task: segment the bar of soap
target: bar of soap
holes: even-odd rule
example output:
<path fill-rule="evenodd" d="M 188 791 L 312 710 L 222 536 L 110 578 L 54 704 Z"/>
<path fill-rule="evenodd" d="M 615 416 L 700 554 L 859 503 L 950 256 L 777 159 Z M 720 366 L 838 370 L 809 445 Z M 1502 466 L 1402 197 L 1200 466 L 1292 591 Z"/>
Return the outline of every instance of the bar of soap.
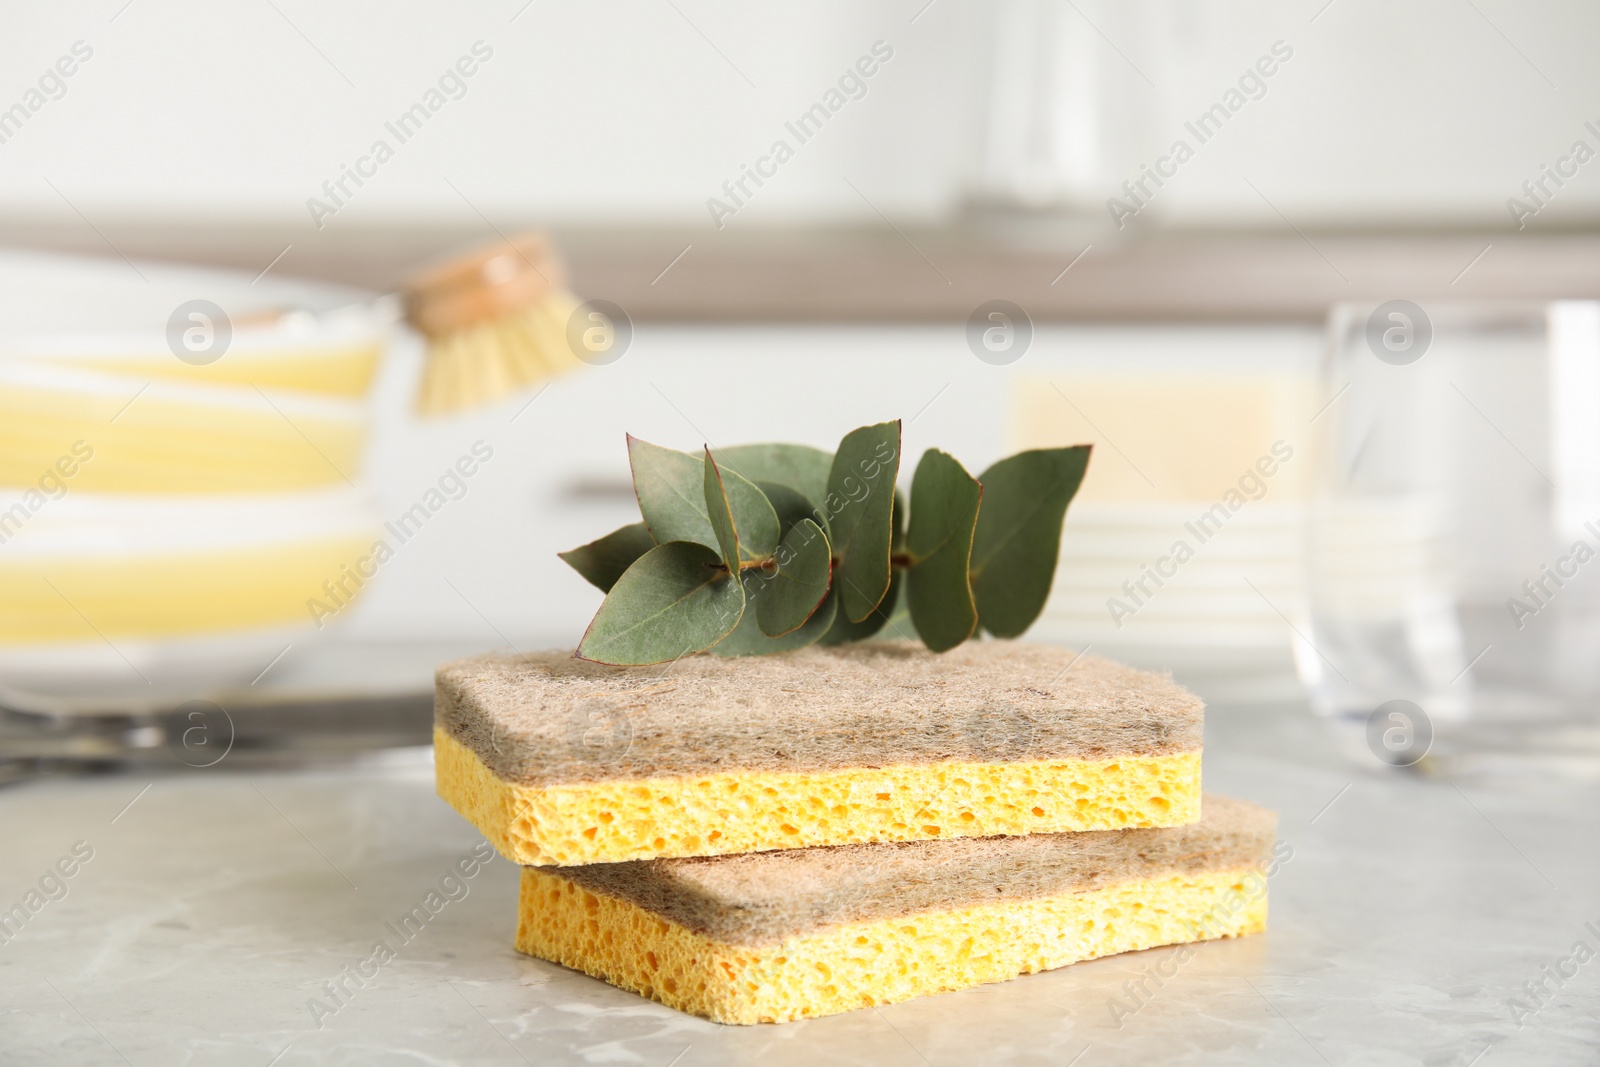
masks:
<path fill-rule="evenodd" d="M 435 744 L 438 792 L 509 858 L 522 865 L 571 865 L 846 844 L 1181 825 L 1199 818 L 1203 704 L 1169 679 L 1054 646 L 985 639 L 939 655 L 907 642 L 864 643 L 748 658 L 692 657 L 663 668 L 610 667 L 556 653 L 484 656 L 448 664 L 437 672 Z"/>
<path fill-rule="evenodd" d="M 1275 815 L 1242 801 L 1207 796 L 1201 822 L 1173 828 L 843 846 L 709 858 L 641 861 L 576 868 L 523 868 L 517 949 L 565 965 L 678 1009 L 725 1023 L 779 1022 L 824 1015 L 997 981 L 1116 953 L 1263 931 L 1267 914 L 1265 867 L 1273 849 Z"/>

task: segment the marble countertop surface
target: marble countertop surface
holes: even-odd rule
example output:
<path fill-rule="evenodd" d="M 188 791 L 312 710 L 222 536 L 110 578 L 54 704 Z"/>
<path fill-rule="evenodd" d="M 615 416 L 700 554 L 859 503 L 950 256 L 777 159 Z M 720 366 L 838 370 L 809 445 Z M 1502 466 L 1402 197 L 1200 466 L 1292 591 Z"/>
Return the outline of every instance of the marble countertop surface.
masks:
<path fill-rule="evenodd" d="M 517 871 L 500 858 L 435 900 L 443 903 L 374 976 L 337 1002 L 324 990 L 392 931 L 482 839 L 435 796 L 424 750 L 283 773 L 218 766 L 155 777 L 120 774 L 29 782 L 0 790 L 0 913 L 22 904 L 28 920 L 13 934 L 0 927 L 0 1063 L 164 1065 L 430 1064 L 851 1065 L 1370 1064 L 1478 1065 L 1600 1062 L 1600 863 L 1600 789 L 1552 780 L 1495 788 L 1360 768 L 1337 755 L 1320 725 L 1292 706 L 1211 710 L 1205 761 L 1206 786 L 1275 807 L 1293 854 L 1272 879 L 1270 931 L 1260 936 L 1205 945 L 1180 964 L 1168 948 L 1100 960 L 976 989 L 783 1026 L 725 1027 L 701 1021 L 512 950 Z M 1170 972 L 1148 996 L 1129 997 L 1130 981 Z"/>

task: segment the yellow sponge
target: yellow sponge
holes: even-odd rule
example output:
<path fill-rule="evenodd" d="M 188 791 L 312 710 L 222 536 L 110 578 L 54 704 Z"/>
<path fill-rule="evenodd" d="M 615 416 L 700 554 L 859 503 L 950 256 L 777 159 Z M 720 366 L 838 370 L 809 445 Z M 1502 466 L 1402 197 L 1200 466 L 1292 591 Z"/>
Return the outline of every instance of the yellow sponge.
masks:
<path fill-rule="evenodd" d="M 669 672 L 604 666 L 553 653 L 522 657 L 481 657 L 440 668 L 436 693 L 435 747 L 438 791 L 510 859 L 525 865 L 575 865 L 845 844 L 1172 826 L 1199 818 L 1202 704 L 1170 680 L 1049 646 L 985 640 L 938 656 L 906 643 L 867 644 L 737 660 L 709 657 L 679 662 Z"/>
<path fill-rule="evenodd" d="M 523 865 L 576 865 L 647 858 L 713 855 L 834 844 L 1164 826 L 1194 821 L 1199 811 L 1200 753 L 1159 757 L 983 763 L 953 762 L 812 773 L 741 772 L 535 788 L 500 781 L 446 731 L 435 731 L 437 790 L 507 857 Z"/>
<path fill-rule="evenodd" d="M 818 1016 L 992 982 L 1109 954 L 1262 931 L 1267 916 L 1266 879 L 1275 821 L 1271 813 L 1240 802 L 1208 797 L 1203 822 L 1180 828 L 840 847 L 696 860 L 661 860 L 565 869 L 524 868 L 517 949 L 566 965 L 674 1007 L 724 1023 L 778 1022 Z"/>

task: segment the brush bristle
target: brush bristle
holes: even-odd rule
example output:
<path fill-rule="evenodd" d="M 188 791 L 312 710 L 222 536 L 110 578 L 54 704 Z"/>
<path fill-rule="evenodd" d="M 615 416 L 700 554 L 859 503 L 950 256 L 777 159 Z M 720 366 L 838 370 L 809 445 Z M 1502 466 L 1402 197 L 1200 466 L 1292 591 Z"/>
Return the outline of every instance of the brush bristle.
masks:
<path fill-rule="evenodd" d="M 434 339 L 429 346 L 416 404 L 419 415 L 443 415 L 483 406 L 527 387 L 570 370 L 580 364 L 566 338 L 567 323 L 579 303 L 570 293 L 559 291 L 516 311 Z"/>

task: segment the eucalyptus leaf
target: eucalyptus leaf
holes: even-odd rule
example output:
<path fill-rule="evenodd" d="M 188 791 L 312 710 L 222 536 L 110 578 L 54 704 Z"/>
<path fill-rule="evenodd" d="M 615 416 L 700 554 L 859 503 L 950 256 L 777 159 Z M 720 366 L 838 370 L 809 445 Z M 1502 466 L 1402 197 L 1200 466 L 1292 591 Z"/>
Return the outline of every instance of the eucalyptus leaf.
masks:
<path fill-rule="evenodd" d="M 717 552 L 696 542 L 676 541 L 655 546 L 634 562 L 612 587 L 580 643 L 577 654 L 582 658 L 610 664 L 637 665 L 665 662 L 713 647 L 739 625 L 745 607 L 744 590 L 738 579 L 722 569 Z"/>
<path fill-rule="evenodd" d="M 760 628 L 768 637 L 779 637 L 802 626 L 815 612 L 827 595 L 831 577 L 831 549 L 826 535 L 812 519 L 803 519 L 790 529 L 776 553 L 777 569 L 769 574 L 756 571 L 757 577 L 747 587 L 748 601 L 754 605 Z"/>
<path fill-rule="evenodd" d="M 839 610 L 834 618 L 832 626 L 819 642 L 824 645 L 835 645 L 868 639 L 881 631 L 896 612 L 896 606 L 901 599 L 901 591 L 904 585 L 904 571 L 896 569 L 892 575 L 889 589 L 878 606 L 871 611 L 865 620 L 858 622 L 849 621 L 843 611 Z M 836 586 L 819 611 L 819 615 L 840 599 Z"/>
<path fill-rule="evenodd" d="M 829 596 L 801 627 L 779 637 L 767 637 L 758 626 L 757 612 L 746 610 L 737 628 L 728 636 L 711 649 L 712 654 L 728 656 L 757 655 L 796 650 L 814 644 L 830 633 L 836 619 L 836 598 Z M 747 598 L 758 599 L 759 595 L 751 585 L 750 571 L 746 573 Z"/>
<path fill-rule="evenodd" d="M 737 472 L 721 465 L 720 460 L 712 458 L 717 463 L 722 482 L 737 529 L 742 557 L 746 560 L 763 560 L 771 556 L 778 546 L 781 536 L 780 523 L 773 505 L 765 494 L 756 484 Z"/>
<path fill-rule="evenodd" d="M 705 504 L 703 462 L 700 457 L 654 445 L 630 435 L 627 440 L 635 492 L 644 521 L 657 542 L 691 541 L 713 549 L 719 544 Z"/>
<path fill-rule="evenodd" d="M 893 502 L 900 455 L 901 423 L 897 420 L 856 429 L 843 438 L 832 462 L 825 502 L 830 517 L 829 530 L 839 563 L 835 578 L 843 614 L 852 622 L 864 621 L 886 596 L 891 578 L 890 558 L 893 536 Z"/>
<path fill-rule="evenodd" d="M 755 484 L 766 497 L 776 513 L 781 538 L 789 533 L 790 529 L 802 520 L 809 519 L 817 523 L 826 533 L 827 525 L 822 510 L 816 506 L 813 500 L 791 486 L 774 482 L 760 481 Z"/>
<path fill-rule="evenodd" d="M 911 495 L 912 509 L 905 547 L 912 561 L 907 574 L 907 599 L 911 620 L 923 642 L 934 652 L 946 651 L 970 638 L 979 620 L 967 574 L 983 488 L 952 456 L 931 448 L 923 456 L 914 475 Z"/>
<path fill-rule="evenodd" d="M 731 573 L 737 575 L 740 571 L 741 556 L 737 529 L 720 472 L 708 447 L 703 459 L 703 491 L 709 519 L 716 536 L 724 564 Z"/>
<path fill-rule="evenodd" d="M 891 612 L 883 628 L 875 635 L 878 640 L 895 640 L 918 641 L 920 636 L 915 629 L 907 603 L 908 576 L 902 571 L 902 578 L 899 588 L 898 602 Z"/>
<path fill-rule="evenodd" d="M 557 555 L 588 581 L 603 591 L 609 591 L 633 562 L 656 545 L 645 523 L 639 522 L 624 526 L 601 538 Z"/>
<path fill-rule="evenodd" d="M 718 449 L 718 461 L 723 466 L 732 468 L 754 483 L 770 482 L 792 487 L 814 502 L 821 502 L 826 498 L 833 456 L 825 451 L 807 446 L 779 443 L 761 443 Z"/>
<path fill-rule="evenodd" d="M 758 561 L 768 559 L 776 549 L 782 533 L 779 520 L 772 504 L 762 489 L 738 473 L 722 465 L 708 447 L 705 461 L 715 466 L 726 503 L 732 517 L 742 561 Z M 703 488 L 709 517 L 713 500 L 709 488 Z"/>
<path fill-rule="evenodd" d="M 984 629 L 999 637 L 1015 637 L 1023 633 L 1038 617 L 1050 592 L 1059 553 L 1062 526 L 1066 509 L 1082 482 L 1092 446 L 1084 445 L 1065 448 L 1026 451 L 999 461 L 978 477 L 985 493 L 977 521 L 970 565 L 970 576 L 978 614 Z"/>

